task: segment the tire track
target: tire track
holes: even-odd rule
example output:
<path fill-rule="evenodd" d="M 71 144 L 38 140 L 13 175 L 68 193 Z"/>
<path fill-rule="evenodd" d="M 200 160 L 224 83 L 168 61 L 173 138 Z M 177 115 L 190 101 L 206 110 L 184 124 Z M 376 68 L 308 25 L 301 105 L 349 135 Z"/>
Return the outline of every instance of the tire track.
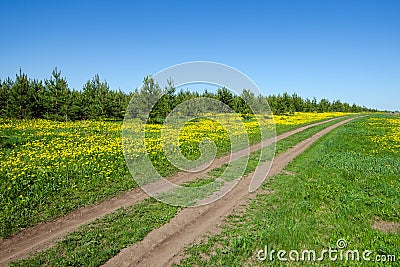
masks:
<path fill-rule="evenodd" d="M 59 240 L 68 233 L 77 229 L 80 225 L 88 223 L 109 213 L 113 212 L 122 207 L 126 207 L 131 206 L 149 197 L 141 188 L 136 188 L 117 196 L 103 201 L 97 204 L 80 208 L 72 212 L 67 215 L 48 222 L 41 223 L 25 229 L 7 239 L 0 239 L 0 265 L 4 265 L 11 261 L 27 257 L 31 254 L 45 249 L 53 245 L 55 241 Z M 274 138 L 270 138 L 251 146 L 250 149 L 246 148 L 225 156 L 215 159 L 209 167 L 197 173 L 187 172 L 180 172 L 170 177 L 166 178 L 176 184 L 180 184 L 196 178 L 204 177 L 210 170 L 218 167 L 232 160 L 248 155 L 249 151 L 253 152 L 295 134 L 315 126 L 337 120 L 344 117 L 338 117 L 327 120 L 307 125 L 284 133 Z"/>
<path fill-rule="evenodd" d="M 248 189 L 252 172 L 239 182 L 237 186 L 221 199 L 208 205 L 192 208 L 186 208 L 179 213 L 168 223 L 157 229 L 152 230 L 142 241 L 124 249 L 117 255 L 109 260 L 104 266 L 165 266 L 170 265 L 180 259 L 180 255 L 185 247 L 208 232 L 215 233 L 217 230 L 216 225 L 221 224 L 226 216 L 236 207 L 246 203 L 248 197 L 254 196 L 255 193 L 249 193 Z M 294 147 L 279 155 L 274 160 L 268 176 L 272 176 L 278 174 L 284 169 L 286 165 L 312 145 L 317 140 L 334 129 L 356 118 L 350 118 L 337 123 L 315 134 L 311 137 L 299 143 Z M 261 168 L 271 162 L 267 162 L 259 166 Z"/>

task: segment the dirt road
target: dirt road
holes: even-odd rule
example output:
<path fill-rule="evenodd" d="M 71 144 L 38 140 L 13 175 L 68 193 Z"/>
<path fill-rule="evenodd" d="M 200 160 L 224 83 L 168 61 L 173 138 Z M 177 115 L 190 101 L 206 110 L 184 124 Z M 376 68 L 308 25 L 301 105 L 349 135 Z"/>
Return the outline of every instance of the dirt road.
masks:
<path fill-rule="evenodd" d="M 68 233 L 77 229 L 80 225 L 88 223 L 120 208 L 130 206 L 149 197 L 148 195 L 139 188 L 133 190 L 89 207 L 80 208 L 63 217 L 25 229 L 7 239 L 0 239 L 0 265 L 8 264 L 8 262 L 27 257 L 31 253 L 42 250 L 52 245 L 55 241 L 60 239 Z M 213 163 L 206 169 L 197 173 L 187 172 L 181 172 L 167 178 L 172 182 L 179 184 L 199 177 L 203 177 L 208 171 L 232 160 L 244 156 L 248 154 L 248 149 L 244 149 L 234 153 L 215 159 Z M 274 138 L 268 139 L 261 142 L 250 147 L 250 152 L 252 152 L 307 129 L 318 125 L 339 119 L 338 117 L 328 120 L 304 126 L 282 134 Z M 196 209 L 196 212 L 210 212 L 209 209 L 213 209 L 213 205 L 195 209 L 186 209 L 182 211 L 178 217 L 173 219 L 171 223 L 175 223 L 181 225 L 186 225 L 179 219 L 187 213 L 191 215 L 191 211 Z M 229 207 L 234 203 L 237 204 L 236 200 L 223 208 L 218 208 L 218 212 L 214 213 L 223 216 L 230 211 Z M 246 190 L 241 190 L 237 193 L 244 194 L 244 191 L 248 192 L 248 188 L 243 183 L 248 182 L 245 178 L 235 189 L 237 190 L 245 188 Z M 279 162 L 274 163 L 271 172 L 273 172 Z M 222 200 L 217 203 L 225 202 L 227 200 Z M 171 227 L 169 224 L 164 227 Z M 189 223 L 193 224 L 192 219 Z M 276 162 L 280 157 L 275 159 Z M 242 200 L 242 197 L 237 198 Z"/>
<path fill-rule="evenodd" d="M 217 231 L 217 227 L 223 220 L 234 208 L 246 203 L 247 199 L 255 193 L 249 193 L 248 188 L 251 180 L 244 177 L 235 188 L 221 199 L 208 205 L 192 208 L 186 208 L 179 213 L 168 223 L 159 228 L 152 231 L 142 241 L 122 250 L 118 255 L 108 261 L 104 266 L 168 266 L 180 259 L 180 253 L 184 250 L 185 246 L 193 242 L 206 233 L 212 233 Z M 298 144 L 275 158 L 271 169 L 268 176 L 272 176 L 281 172 L 289 162 L 302 153 L 313 143 L 321 137 L 332 130 L 354 119 L 350 118 L 330 126 Z"/>

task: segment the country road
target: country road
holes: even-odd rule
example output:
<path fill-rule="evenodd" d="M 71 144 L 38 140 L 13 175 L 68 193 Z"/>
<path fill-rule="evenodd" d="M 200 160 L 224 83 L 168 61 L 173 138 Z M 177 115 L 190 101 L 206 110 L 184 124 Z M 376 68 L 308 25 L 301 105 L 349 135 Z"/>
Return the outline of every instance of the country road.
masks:
<path fill-rule="evenodd" d="M 49 247 L 68 233 L 74 231 L 80 226 L 115 211 L 120 208 L 131 206 L 149 197 L 141 188 L 136 188 L 118 196 L 89 207 L 82 207 L 63 217 L 25 229 L 7 239 L 0 239 L 0 265 L 26 257 L 33 253 Z M 175 252 L 165 251 L 169 259 L 182 249 L 181 245 L 190 242 L 197 236 L 201 234 L 228 214 L 231 209 L 245 200 L 248 193 L 249 179 L 242 179 L 240 183 L 226 196 L 215 203 L 197 208 L 190 208 L 182 210 L 170 223 L 158 229 L 154 230 L 141 242 L 123 251 L 116 257 L 110 260 L 109 264 L 114 263 L 132 263 L 138 261 L 132 258 L 127 259 L 125 255 L 142 255 L 141 259 L 145 265 L 146 255 L 150 256 L 154 246 L 164 246 L 166 240 L 157 240 L 157 236 L 169 237 L 172 242 L 178 242 L 176 248 L 170 250 Z M 248 155 L 249 151 L 253 152 L 300 132 L 315 126 L 340 119 L 339 117 L 300 127 L 282 134 L 274 138 L 267 139 L 250 147 L 216 159 L 209 167 L 199 172 L 180 172 L 166 179 L 176 184 L 180 184 L 203 176 L 212 169 L 216 168 L 230 161 Z M 284 168 L 288 162 L 303 151 L 314 141 L 327 132 L 353 119 L 352 117 L 327 128 L 311 138 L 306 140 L 275 158 L 269 176 L 277 173 Z M 180 232 L 182 240 L 176 240 L 172 237 Z M 189 230 L 190 235 L 183 235 L 185 229 Z M 165 231 L 158 235 L 157 231 Z M 197 231 L 192 231 L 193 226 Z M 236 196 L 233 201 L 232 195 Z"/>

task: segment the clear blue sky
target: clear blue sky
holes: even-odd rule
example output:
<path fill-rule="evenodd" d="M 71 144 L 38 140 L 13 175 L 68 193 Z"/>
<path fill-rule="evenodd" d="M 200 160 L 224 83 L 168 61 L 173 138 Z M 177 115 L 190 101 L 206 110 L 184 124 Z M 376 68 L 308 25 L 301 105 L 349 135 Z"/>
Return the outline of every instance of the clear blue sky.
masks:
<path fill-rule="evenodd" d="M 0 78 L 14 77 L 20 67 L 32 78 L 44 79 L 50 77 L 52 69 L 57 65 L 73 89 L 81 89 L 84 83 L 98 73 L 101 79 L 107 81 L 112 89 L 131 90 L 139 86 L 145 75 L 155 73 L 171 65 L 189 61 L 215 61 L 235 67 L 247 75 L 267 94 L 287 92 L 295 92 L 304 97 L 336 99 L 380 109 L 400 110 L 400 1 L 310 1 L 306 0 L 294 1 L 125 1 L 22 1 L 0 0 Z"/>

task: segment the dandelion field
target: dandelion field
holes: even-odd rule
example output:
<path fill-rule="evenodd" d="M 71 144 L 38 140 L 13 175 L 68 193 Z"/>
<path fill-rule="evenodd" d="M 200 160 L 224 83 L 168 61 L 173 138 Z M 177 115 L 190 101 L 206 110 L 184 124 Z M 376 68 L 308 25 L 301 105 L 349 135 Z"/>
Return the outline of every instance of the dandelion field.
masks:
<path fill-rule="evenodd" d="M 306 248 L 318 250 L 326 246 L 333 246 L 340 237 L 347 241 L 349 249 L 371 249 L 374 256 L 378 254 L 400 255 L 398 249 L 399 235 L 395 232 L 386 232 L 375 228 L 376 221 L 399 223 L 400 168 L 399 142 L 396 138 L 400 130 L 398 126 L 399 117 L 375 114 L 360 118 L 333 131 L 315 143 L 304 153 L 298 157 L 286 168 L 289 172 L 276 175 L 262 185 L 263 189 L 247 206 L 246 210 L 229 216 L 220 234 L 209 236 L 205 240 L 188 247 L 180 265 L 185 266 L 235 265 L 235 264 L 255 266 L 268 265 L 280 266 L 281 261 L 259 261 L 255 256 L 257 251 L 267 244 L 273 248 L 286 250 Z M 139 242 L 152 230 L 167 222 L 179 213 L 179 208 L 149 199 L 128 208 L 124 208 L 87 225 L 83 225 L 76 231 L 69 234 L 54 246 L 17 262 L 13 262 L 11 266 L 42 265 L 58 266 L 85 265 L 101 265 L 114 256 L 123 248 Z M 336 124 L 332 121 L 300 132 L 278 142 L 276 148 L 277 155 L 330 125 Z M 257 168 L 259 150 L 255 151 L 250 156 L 245 174 Z M 210 171 L 209 177 L 218 177 L 224 166 Z M 294 124 L 277 124 L 277 129 L 287 127 L 291 128 Z M 195 186 L 208 180 L 197 180 L 187 186 Z M 358 262 L 348 261 L 349 266 L 357 266 Z M 298 262 L 298 266 L 307 266 L 307 262 Z M 385 266 L 396 266 L 395 263 L 386 262 Z M 377 262 L 363 263 L 374 267 Z M 381 140 L 386 140 L 387 145 L 382 145 Z M 154 129 L 160 126 L 150 125 Z M 291 118 L 284 118 L 285 122 Z"/>
<path fill-rule="evenodd" d="M 0 154 L 0 176 L 2 180 L 0 191 L 2 202 L 0 220 L 2 224 L 0 236 L 5 237 L 23 228 L 41 221 L 45 221 L 67 213 L 83 205 L 88 205 L 136 187 L 135 180 L 130 176 L 124 159 L 121 138 L 122 122 L 104 121 L 91 121 L 57 122 L 46 120 L 13 120 L 1 119 L 0 124 L 1 149 Z M 180 148 L 185 156 L 194 158 L 198 157 L 198 145 L 200 140 L 205 137 L 212 139 L 218 147 L 218 156 L 228 153 L 230 148 L 229 138 L 219 124 L 211 121 L 199 121 L 188 123 L 183 130 L 179 143 Z M 150 135 L 146 138 L 147 150 L 155 166 L 166 176 L 178 172 L 176 168 L 170 164 L 164 156 L 159 136 L 161 125 L 148 125 Z M 297 127 L 317 121 L 339 116 L 348 115 L 343 113 L 296 113 L 290 116 L 274 116 L 277 134 Z M 254 120 L 243 120 L 251 144 L 259 141 L 259 134 Z M 238 131 L 238 135 L 245 134 Z"/>

